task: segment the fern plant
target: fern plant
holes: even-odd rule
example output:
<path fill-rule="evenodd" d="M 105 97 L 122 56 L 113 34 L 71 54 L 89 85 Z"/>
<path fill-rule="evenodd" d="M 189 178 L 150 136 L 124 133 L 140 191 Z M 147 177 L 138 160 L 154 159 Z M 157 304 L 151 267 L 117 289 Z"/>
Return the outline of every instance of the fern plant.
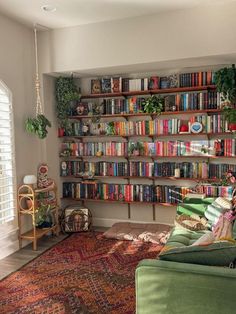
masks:
<path fill-rule="evenodd" d="M 234 105 L 236 98 L 236 69 L 234 63 L 231 68 L 225 67 L 215 72 L 215 81 L 216 87 L 218 92 L 221 93 L 221 97 L 222 101 L 229 102 Z"/>
<path fill-rule="evenodd" d="M 159 96 L 153 95 L 151 96 L 145 100 L 144 99 L 143 106 L 144 106 L 143 111 L 146 113 L 154 113 L 160 115 L 161 113 L 164 109 L 164 98 Z"/>

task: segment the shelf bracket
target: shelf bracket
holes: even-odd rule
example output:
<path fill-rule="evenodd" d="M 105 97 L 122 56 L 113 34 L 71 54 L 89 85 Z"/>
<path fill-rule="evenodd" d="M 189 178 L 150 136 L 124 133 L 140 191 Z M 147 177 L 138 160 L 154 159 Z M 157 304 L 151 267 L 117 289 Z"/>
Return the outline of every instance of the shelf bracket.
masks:
<path fill-rule="evenodd" d="M 156 221 L 156 217 L 155 208 L 155 203 L 154 205 L 153 203 L 152 208 L 153 214 L 152 212 L 153 216 L 153 221 Z"/>
<path fill-rule="evenodd" d="M 131 206 L 129 202 L 128 205 L 128 219 L 131 219 Z"/>

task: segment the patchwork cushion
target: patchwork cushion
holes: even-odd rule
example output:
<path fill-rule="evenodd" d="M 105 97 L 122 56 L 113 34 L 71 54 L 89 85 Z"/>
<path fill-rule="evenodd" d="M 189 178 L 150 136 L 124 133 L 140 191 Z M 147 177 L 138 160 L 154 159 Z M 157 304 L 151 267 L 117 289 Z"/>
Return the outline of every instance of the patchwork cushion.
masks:
<path fill-rule="evenodd" d="M 228 210 L 232 209 L 232 205 L 231 201 L 227 199 L 222 197 L 219 197 L 213 201 L 211 205 L 208 205 L 206 210 L 205 212 L 205 216 L 208 220 L 211 225 L 215 224 L 218 220 L 221 214 Z"/>
<path fill-rule="evenodd" d="M 226 241 L 227 242 L 217 242 L 210 245 L 204 246 L 192 246 L 186 247 L 186 246 L 175 248 L 169 248 L 166 245 L 159 256 L 160 260 L 165 260 L 177 262 L 197 264 L 205 265 L 220 266 L 227 266 L 236 259 L 236 245 L 230 242 Z"/>

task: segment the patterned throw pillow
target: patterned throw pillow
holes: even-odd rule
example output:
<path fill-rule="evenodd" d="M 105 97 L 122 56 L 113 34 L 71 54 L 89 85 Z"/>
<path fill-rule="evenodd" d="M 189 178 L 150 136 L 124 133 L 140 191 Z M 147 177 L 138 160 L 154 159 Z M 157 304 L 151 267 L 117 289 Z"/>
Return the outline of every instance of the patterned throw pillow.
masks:
<path fill-rule="evenodd" d="M 211 205 L 208 205 L 206 210 L 204 214 L 205 216 L 208 220 L 211 225 L 215 224 L 218 220 L 221 214 L 228 210 L 232 209 L 232 205 L 231 201 L 227 199 L 222 197 L 218 197 Z"/>

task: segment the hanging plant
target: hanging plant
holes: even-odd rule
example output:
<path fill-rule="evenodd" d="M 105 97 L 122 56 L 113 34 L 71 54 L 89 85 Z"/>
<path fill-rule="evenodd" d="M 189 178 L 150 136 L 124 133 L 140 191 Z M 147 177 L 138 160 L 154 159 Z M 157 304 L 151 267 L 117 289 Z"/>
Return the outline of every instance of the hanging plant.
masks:
<path fill-rule="evenodd" d="M 33 118 L 28 117 L 25 123 L 25 128 L 27 132 L 33 134 L 37 135 L 40 139 L 42 139 L 46 138 L 47 134 L 48 134 L 47 127 L 51 127 L 51 122 L 45 117 L 43 113 L 43 109 L 40 96 L 40 84 L 39 77 L 38 64 L 37 43 L 37 31 L 35 27 L 34 31 L 35 47 L 35 55 L 36 75 L 35 85 L 36 93 L 36 116 L 37 117 Z"/>
<path fill-rule="evenodd" d="M 164 98 L 159 96 L 153 95 L 148 98 L 144 100 L 143 105 L 144 106 L 143 111 L 146 113 L 154 113 L 160 115 L 164 108 Z"/>
<path fill-rule="evenodd" d="M 225 67 L 215 72 L 215 81 L 216 87 L 218 92 L 221 93 L 221 100 L 227 104 L 228 103 L 234 104 L 236 99 L 236 69 L 234 63 L 231 68 Z"/>
<path fill-rule="evenodd" d="M 74 108 L 72 102 L 75 101 L 79 101 L 80 99 L 80 94 L 74 81 L 73 76 L 69 77 L 60 77 L 56 79 L 55 86 L 56 105 L 57 115 L 59 126 L 61 128 L 65 129 L 67 134 L 71 132 L 71 126 L 68 119 L 68 116 L 71 115 Z"/>
<path fill-rule="evenodd" d="M 25 127 L 27 132 L 30 133 L 37 135 L 40 139 L 42 139 L 46 138 L 47 134 L 48 134 L 47 127 L 51 127 L 51 122 L 42 114 L 40 114 L 35 117 L 37 118 L 29 118 L 26 120 Z"/>

